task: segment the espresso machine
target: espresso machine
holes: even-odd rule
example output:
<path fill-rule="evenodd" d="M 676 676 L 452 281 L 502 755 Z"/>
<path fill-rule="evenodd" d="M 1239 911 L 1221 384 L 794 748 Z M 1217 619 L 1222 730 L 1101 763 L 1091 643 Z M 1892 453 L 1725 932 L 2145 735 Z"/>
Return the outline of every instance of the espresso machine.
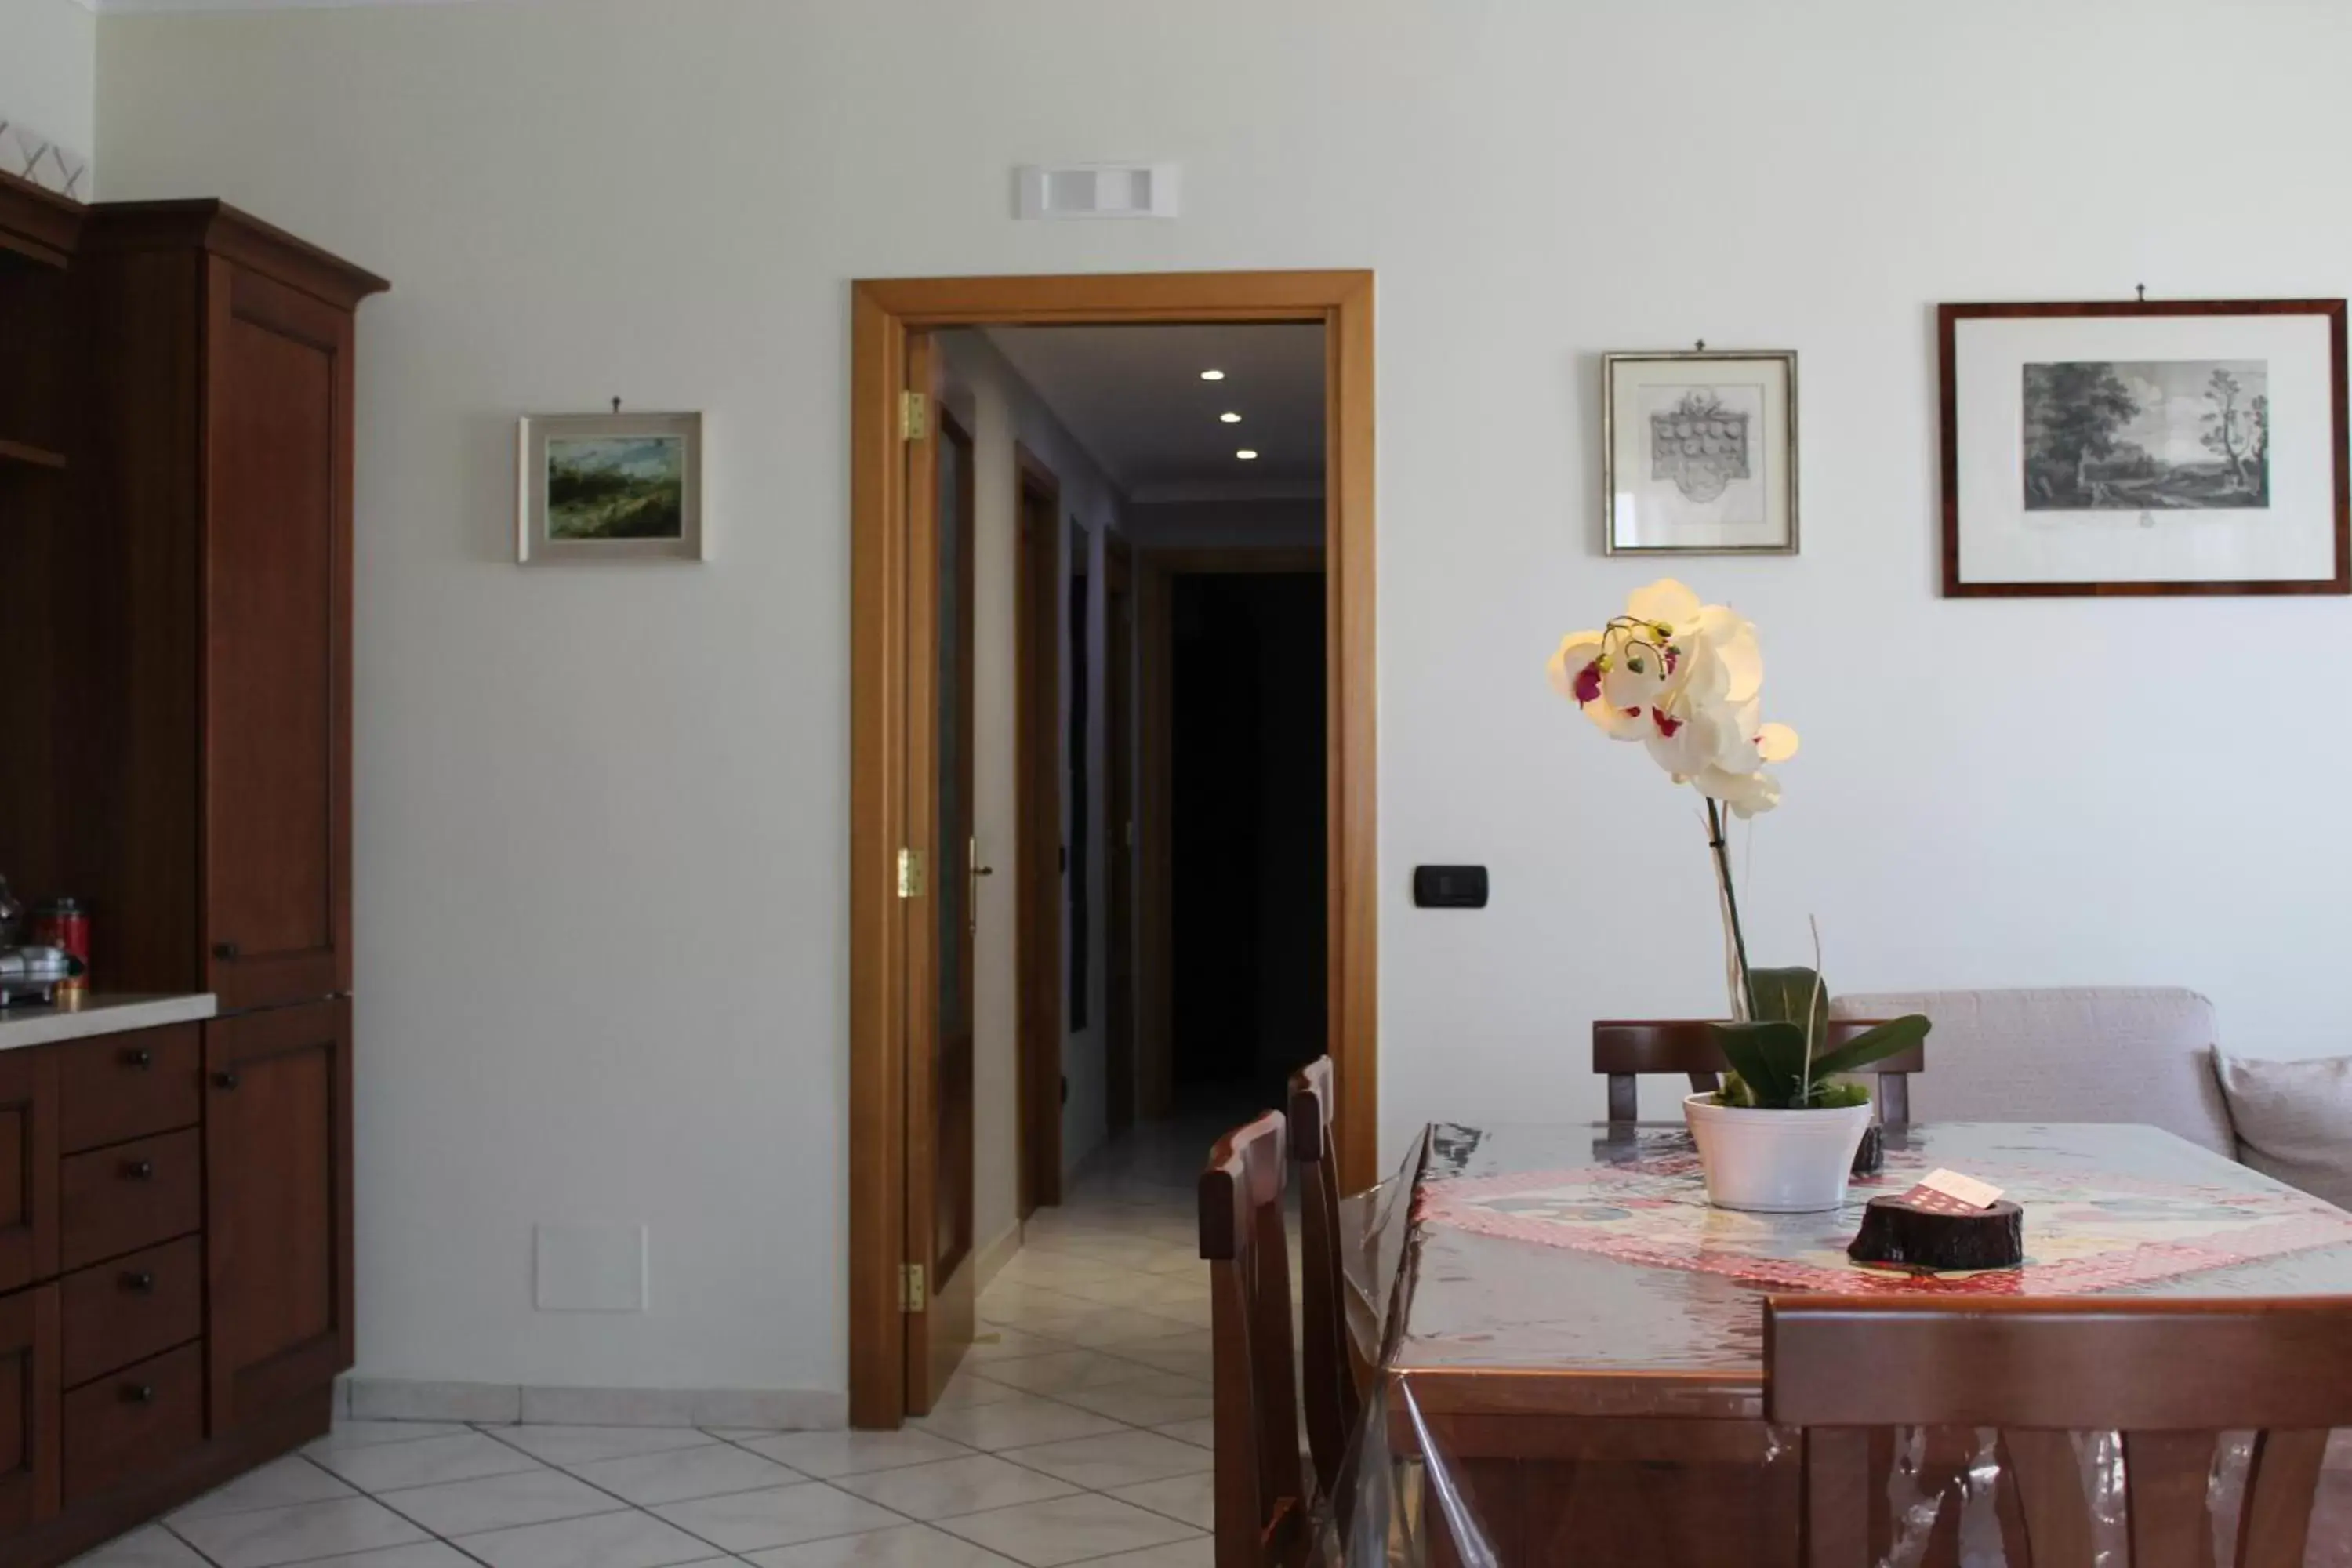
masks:
<path fill-rule="evenodd" d="M 55 1006 L 58 986 L 79 976 L 84 971 L 81 962 L 64 949 L 47 945 L 19 945 L 19 929 L 24 910 L 10 891 L 5 877 L 0 877 L 0 1010 L 26 1006 Z"/>

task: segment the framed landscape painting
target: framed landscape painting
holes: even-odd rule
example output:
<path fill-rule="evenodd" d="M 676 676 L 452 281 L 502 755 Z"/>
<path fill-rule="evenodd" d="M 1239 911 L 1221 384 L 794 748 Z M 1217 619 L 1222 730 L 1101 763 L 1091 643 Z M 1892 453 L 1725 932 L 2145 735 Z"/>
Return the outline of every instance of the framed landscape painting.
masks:
<path fill-rule="evenodd" d="M 701 416 L 690 414 L 530 416 L 520 420 L 518 560 L 523 563 L 703 557 L 701 491 Z"/>
<path fill-rule="evenodd" d="M 1682 352 L 1609 353 L 1603 356 L 1603 427 L 1604 552 L 1609 555 L 1793 553 L 1797 552 L 1797 355 L 1786 351 L 1725 352 L 1701 350 Z"/>
<path fill-rule="evenodd" d="M 2347 489 L 2345 300 L 1947 304 L 1940 308 L 1944 593 L 1948 596 L 2352 594 L 2352 489 Z"/>

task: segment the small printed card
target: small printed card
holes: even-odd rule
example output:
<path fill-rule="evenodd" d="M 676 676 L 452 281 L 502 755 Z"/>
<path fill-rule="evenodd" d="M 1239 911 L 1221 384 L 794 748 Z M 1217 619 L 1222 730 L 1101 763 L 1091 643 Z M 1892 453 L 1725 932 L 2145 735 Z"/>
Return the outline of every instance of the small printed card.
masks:
<path fill-rule="evenodd" d="M 2002 1189 L 1949 1169 L 1939 1169 L 1930 1173 L 1901 1198 L 1906 1205 L 1927 1212 L 1952 1215 L 1977 1214 L 1990 1208 L 2001 1196 Z"/>

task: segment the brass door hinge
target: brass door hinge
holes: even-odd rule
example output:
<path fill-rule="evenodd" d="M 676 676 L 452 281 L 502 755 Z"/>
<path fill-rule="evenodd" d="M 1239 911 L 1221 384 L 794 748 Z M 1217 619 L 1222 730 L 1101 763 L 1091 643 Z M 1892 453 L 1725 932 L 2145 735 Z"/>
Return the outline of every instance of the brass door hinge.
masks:
<path fill-rule="evenodd" d="M 911 441 L 925 439 L 929 432 L 928 400 L 920 391 L 908 390 L 902 393 L 901 410 L 901 438 Z"/>
<path fill-rule="evenodd" d="M 922 896 L 925 889 L 923 856 L 920 851 L 911 848 L 903 848 L 898 852 L 897 888 L 898 898 L 911 899 Z"/>
<path fill-rule="evenodd" d="M 926 1273 L 923 1264 L 902 1264 L 900 1273 L 900 1295 L 899 1307 L 902 1313 L 919 1313 L 926 1310 Z"/>

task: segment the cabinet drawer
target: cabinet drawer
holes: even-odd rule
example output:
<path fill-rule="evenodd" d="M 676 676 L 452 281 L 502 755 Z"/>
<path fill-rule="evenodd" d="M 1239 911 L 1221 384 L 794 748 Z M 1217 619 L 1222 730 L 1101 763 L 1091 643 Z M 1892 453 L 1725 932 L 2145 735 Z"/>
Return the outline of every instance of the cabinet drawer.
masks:
<path fill-rule="evenodd" d="M 199 1345 L 190 1344 L 138 1363 L 64 1395 L 62 1493 L 66 1505 L 103 1491 L 129 1475 L 157 1466 L 203 1442 L 202 1356 Z"/>
<path fill-rule="evenodd" d="M 194 1125 L 199 1118 L 201 1053 L 199 1026 L 190 1023 L 79 1041 L 62 1047 L 60 1065 L 60 1148 L 69 1153 Z"/>
<path fill-rule="evenodd" d="M 193 1129 L 71 1156 L 61 1161 L 61 1268 L 71 1270 L 199 1229 L 202 1201 L 199 1133 Z"/>
<path fill-rule="evenodd" d="M 197 1337 L 201 1330 L 203 1265 L 200 1239 L 192 1237 L 79 1271 L 61 1281 L 63 1316 L 62 1379 L 70 1388 Z"/>

